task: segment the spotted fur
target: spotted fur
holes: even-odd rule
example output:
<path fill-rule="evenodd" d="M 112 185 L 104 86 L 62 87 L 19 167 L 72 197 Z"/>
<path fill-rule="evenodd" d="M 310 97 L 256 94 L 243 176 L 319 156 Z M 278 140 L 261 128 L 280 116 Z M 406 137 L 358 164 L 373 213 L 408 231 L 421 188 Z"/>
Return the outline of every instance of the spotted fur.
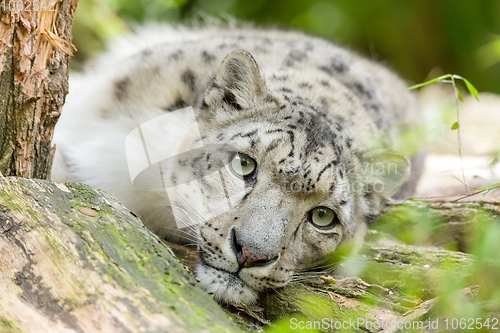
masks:
<path fill-rule="evenodd" d="M 220 302 L 253 303 L 262 291 L 281 287 L 289 283 L 298 272 L 310 269 L 317 265 L 342 242 L 363 237 L 366 227 L 379 213 L 383 202 L 399 188 L 398 197 L 411 194 L 420 172 L 422 155 L 412 158 L 412 178 L 404 184 L 408 174 L 408 160 L 392 151 L 399 141 L 398 131 L 420 122 L 414 95 L 403 91 L 404 85 L 400 79 L 384 67 L 327 41 L 299 33 L 249 28 L 231 29 L 176 29 L 156 26 L 123 40 L 83 75 L 73 82 L 62 117 L 56 129 L 55 140 L 58 149 L 52 176 L 56 180 L 84 182 L 112 193 L 139 216 L 150 229 L 162 236 L 180 242 L 187 233 L 177 230 L 171 207 L 177 207 L 185 219 L 197 220 L 196 228 L 187 232 L 201 251 L 197 276 L 203 286 Z M 174 196 L 134 189 L 129 179 L 124 149 L 124 137 L 139 124 L 188 105 L 194 106 L 203 144 L 225 147 L 214 151 L 198 151 L 176 158 L 162 167 L 169 186 L 180 186 Z M 247 154 L 257 162 L 256 172 L 244 180 L 242 190 L 230 192 L 242 182 L 222 162 L 236 152 Z M 328 207 L 336 213 L 337 222 L 329 229 L 317 228 L 310 220 L 310 211 L 316 207 Z M 194 146 L 198 139 L 190 132 L 174 138 L 167 129 L 161 141 L 173 150 Z M 398 168 L 397 175 L 373 172 L 368 168 L 390 162 Z M 190 177 L 199 179 L 202 186 L 196 189 L 184 184 Z M 218 207 L 227 201 L 232 209 Z M 384 186 L 375 191 L 377 182 Z M 210 174 L 215 168 L 223 171 Z"/>

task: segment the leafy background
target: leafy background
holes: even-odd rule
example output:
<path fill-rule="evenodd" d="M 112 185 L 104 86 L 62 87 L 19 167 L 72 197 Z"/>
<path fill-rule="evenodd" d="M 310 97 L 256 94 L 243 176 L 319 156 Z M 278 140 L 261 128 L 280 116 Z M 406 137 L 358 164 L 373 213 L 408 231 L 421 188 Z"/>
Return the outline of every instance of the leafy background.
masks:
<path fill-rule="evenodd" d="M 448 73 L 456 73 L 468 78 L 481 91 L 500 93 L 500 0 L 420 0 L 416 1 L 388 0 L 306 0 L 250 0 L 79 0 L 75 17 L 74 28 L 74 41 L 79 51 L 73 65 L 78 68 L 87 59 L 104 47 L 106 41 L 140 23 L 154 21 L 182 22 L 187 21 L 208 21 L 213 17 L 229 20 L 235 19 L 254 22 L 260 25 L 268 25 L 300 29 L 341 43 L 371 58 L 387 63 L 408 80 L 417 83 L 429 78 Z"/>

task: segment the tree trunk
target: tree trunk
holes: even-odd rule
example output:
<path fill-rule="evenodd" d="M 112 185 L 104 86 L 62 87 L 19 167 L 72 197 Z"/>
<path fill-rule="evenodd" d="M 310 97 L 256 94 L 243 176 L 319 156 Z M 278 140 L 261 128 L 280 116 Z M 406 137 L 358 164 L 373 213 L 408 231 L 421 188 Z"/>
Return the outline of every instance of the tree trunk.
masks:
<path fill-rule="evenodd" d="M 109 195 L 80 184 L 55 184 L 47 181 L 18 178 L 4 178 L 0 176 L 0 272 L 0 332 L 170 332 L 233 332 L 239 329 L 229 317 L 199 285 L 192 274 L 179 263 L 165 244 L 145 228 L 139 219 Z"/>
<path fill-rule="evenodd" d="M 76 48 L 70 43 L 72 22 L 77 0 L 52 0 L 28 1 L 6 0 L 0 6 L 0 173 L 6 175 L 45 179 L 49 178 L 55 150 L 51 145 L 54 127 L 60 114 L 68 89 L 68 69 L 71 55 Z"/>

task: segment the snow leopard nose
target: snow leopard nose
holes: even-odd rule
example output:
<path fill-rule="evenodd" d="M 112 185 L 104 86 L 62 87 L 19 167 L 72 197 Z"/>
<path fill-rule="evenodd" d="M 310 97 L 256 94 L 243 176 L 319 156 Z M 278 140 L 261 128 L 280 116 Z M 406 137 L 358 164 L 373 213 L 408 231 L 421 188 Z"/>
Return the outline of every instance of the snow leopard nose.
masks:
<path fill-rule="evenodd" d="M 268 256 L 264 254 L 257 254 L 253 253 L 246 244 L 242 241 L 238 240 L 235 233 L 233 228 L 232 236 L 232 240 L 233 250 L 235 253 L 239 267 L 239 269 L 253 267 L 264 266 L 275 260 L 273 259 L 269 260 Z"/>

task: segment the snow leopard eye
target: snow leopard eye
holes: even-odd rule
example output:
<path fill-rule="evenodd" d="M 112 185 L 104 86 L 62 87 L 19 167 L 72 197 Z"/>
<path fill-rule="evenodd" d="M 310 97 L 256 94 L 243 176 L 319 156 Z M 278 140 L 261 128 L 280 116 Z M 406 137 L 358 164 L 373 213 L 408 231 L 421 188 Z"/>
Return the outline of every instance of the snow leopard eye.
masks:
<path fill-rule="evenodd" d="M 315 208 L 309 212 L 308 217 L 309 221 L 315 226 L 320 229 L 329 229 L 336 225 L 338 221 L 336 215 L 331 209 L 324 207 L 320 206 Z"/>
<path fill-rule="evenodd" d="M 236 153 L 233 157 L 230 165 L 233 172 L 237 175 L 241 177 L 248 177 L 256 170 L 257 164 L 254 159 L 247 155 L 242 153 Z"/>

